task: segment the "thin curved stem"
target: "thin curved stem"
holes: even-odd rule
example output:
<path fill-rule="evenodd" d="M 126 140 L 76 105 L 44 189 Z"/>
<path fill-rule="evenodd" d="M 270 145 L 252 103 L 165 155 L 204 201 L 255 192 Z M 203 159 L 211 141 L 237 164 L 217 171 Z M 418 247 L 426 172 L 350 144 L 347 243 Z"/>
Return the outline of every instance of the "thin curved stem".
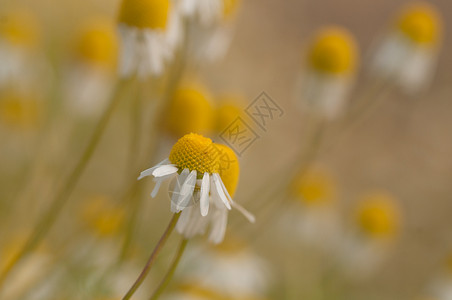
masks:
<path fill-rule="evenodd" d="M 178 250 L 170 267 L 165 276 L 159 285 L 156 290 L 150 298 L 150 300 L 157 300 L 162 293 L 166 288 L 172 279 L 174 275 L 176 269 L 185 250 L 188 242 L 188 241 L 189 240 L 184 238 L 181 242 L 179 246 Z"/>
<path fill-rule="evenodd" d="M 120 82 L 117 86 L 117 89 L 114 97 L 105 111 L 96 127 L 92 136 L 80 159 L 60 189 L 56 194 L 48 209 L 34 228 L 31 234 L 19 252 L 8 263 L 0 275 L 0 287 L 9 274 L 17 263 L 21 261 L 28 253 L 32 252 L 47 234 L 56 221 L 59 214 L 67 202 L 71 194 L 88 164 L 104 132 L 115 109 L 119 103 L 121 98 L 119 92 L 122 87 L 124 82 Z"/>
<path fill-rule="evenodd" d="M 164 245 L 174 229 L 178 219 L 179 219 L 180 213 L 176 213 L 178 214 L 174 214 L 167 227 L 153 251 L 150 256 L 145 266 L 139 276 L 135 282 L 126 294 L 121 300 L 127 300 L 131 298 L 136 291 L 140 286 L 148 274 L 154 262 L 160 251 Z"/>

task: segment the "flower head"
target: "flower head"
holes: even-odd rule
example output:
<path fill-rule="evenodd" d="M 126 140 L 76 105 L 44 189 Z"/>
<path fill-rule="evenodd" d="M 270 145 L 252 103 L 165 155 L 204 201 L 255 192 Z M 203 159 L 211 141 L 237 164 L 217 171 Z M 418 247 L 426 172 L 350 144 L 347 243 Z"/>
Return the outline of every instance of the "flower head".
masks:
<path fill-rule="evenodd" d="M 120 8 L 119 17 L 119 21 L 130 26 L 138 28 L 160 29 L 163 30 L 166 28 L 168 21 L 168 17 L 170 9 L 170 0 L 123 0 Z"/>
<path fill-rule="evenodd" d="M 323 29 L 318 32 L 313 41 L 308 52 L 308 61 L 311 68 L 321 73 L 338 74 L 353 72 L 356 66 L 357 54 L 357 50 L 356 43 L 353 37 L 346 29 L 336 26 L 332 26 Z"/>
<path fill-rule="evenodd" d="M 204 91 L 203 89 L 190 87 L 185 87 L 177 90 L 169 106 L 165 123 L 165 127 L 169 132 L 175 136 L 183 136 L 183 135 L 191 132 L 208 133 L 212 130 L 213 116 L 213 110 L 208 92 Z"/>
<path fill-rule="evenodd" d="M 153 198 L 157 193 L 162 182 L 174 177 L 173 185 L 170 189 L 171 201 L 171 210 L 176 213 L 183 211 L 176 227 L 179 232 L 189 238 L 197 234 L 204 233 L 208 223 L 212 224 L 209 238 L 215 243 L 221 242 L 225 235 L 228 211 L 233 207 L 239 211 L 253 223 L 254 217 L 232 199 L 231 195 L 235 191 L 239 174 L 238 161 L 234 152 L 226 147 L 213 143 L 210 139 L 194 133 L 190 133 L 180 138 L 172 148 L 168 159 L 163 161 L 156 166 L 142 172 L 138 179 L 152 175 L 157 183 L 151 195 Z"/>
<path fill-rule="evenodd" d="M 305 205 L 317 205 L 328 204 L 336 199 L 336 188 L 335 181 L 327 171 L 320 168 L 312 168 L 296 177 L 292 186 L 292 191 L 295 196 Z"/>
<path fill-rule="evenodd" d="M 438 43 L 441 35 L 441 19 L 435 7 L 425 2 L 419 2 L 407 6 L 401 13 L 397 21 L 396 26 L 401 33 L 415 44 L 420 44 L 433 45 Z"/>
<path fill-rule="evenodd" d="M 92 65 L 111 70 L 115 68 L 116 66 L 118 54 L 118 40 L 115 29 L 112 22 L 110 20 L 102 18 L 94 18 L 86 21 L 82 26 L 76 37 L 75 45 L 76 55 L 80 61 Z"/>
<path fill-rule="evenodd" d="M 392 238 L 396 235 L 399 229 L 399 223 L 400 219 L 399 212 L 395 199 L 391 196 L 384 193 L 374 193 L 363 198 L 356 212 L 356 220 L 362 233 L 373 238 L 381 238 L 385 239 Z"/>
<path fill-rule="evenodd" d="M 216 111 L 215 115 L 216 115 L 215 119 L 216 121 L 215 128 L 218 133 L 220 133 L 227 129 L 229 125 L 239 117 L 243 119 L 246 118 L 244 111 L 244 109 L 242 105 L 243 101 L 236 96 L 228 96 L 228 97 L 221 99 Z"/>

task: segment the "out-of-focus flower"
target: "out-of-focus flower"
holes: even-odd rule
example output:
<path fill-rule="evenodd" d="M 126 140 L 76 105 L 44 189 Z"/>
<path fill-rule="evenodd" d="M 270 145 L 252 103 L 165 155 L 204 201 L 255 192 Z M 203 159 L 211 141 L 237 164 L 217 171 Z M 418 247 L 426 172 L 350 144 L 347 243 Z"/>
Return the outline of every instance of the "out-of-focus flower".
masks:
<path fill-rule="evenodd" d="M 175 93 L 168 108 L 165 120 L 165 128 L 172 136 L 179 137 L 192 132 L 196 132 L 202 134 L 209 134 L 212 130 L 214 113 L 209 92 L 204 88 L 200 86 L 186 86 L 178 89 Z"/>
<path fill-rule="evenodd" d="M 226 53 L 233 36 L 233 23 L 234 17 L 239 5 L 239 0 L 177 0 L 177 7 L 181 15 L 189 20 L 188 25 L 188 51 L 192 59 L 196 62 L 213 62 L 222 58 Z"/>
<path fill-rule="evenodd" d="M 40 28 L 39 23 L 33 13 L 25 9 L 18 9 L 5 13 L 1 13 L 0 32 L 0 86 L 14 83 L 28 84 L 28 81 L 32 78 L 38 62 L 36 60 L 37 49 L 40 42 Z"/>
<path fill-rule="evenodd" d="M 170 0 L 122 0 L 119 15 L 119 29 L 121 37 L 121 50 L 119 70 L 121 76 L 126 77 L 137 75 L 141 78 L 145 78 L 151 75 L 160 75 L 164 70 L 166 62 L 172 58 L 176 46 L 179 41 L 180 29 L 179 18 L 176 12 L 172 7 Z"/>
<path fill-rule="evenodd" d="M 123 209 L 112 204 L 108 198 L 104 196 L 95 196 L 87 199 L 82 208 L 80 213 L 82 218 L 84 222 L 88 227 L 91 230 L 100 236 L 110 236 L 115 234 L 119 231 L 124 220 L 125 215 L 125 211 Z"/>
<path fill-rule="evenodd" d="M 356 70 L 358 53 L 356 44 L 354 38 L 346 29 L 336 26 L 331 26 L 322 29 L 316 34 L 307 51 L 305 59 L 306 61 L 306 68 L 300 82 L 299 87 L 300 91 L 297 92 L 301 98 L 302 105 L 312 112 L 320 115 L 328 119 L 332 119 L 338 116 L 342 112 L 345 107 L 348 94 L 351 88 Z"/>
<path fill-rule="evenodd" d="M 114 24 L 111 20 L 100 17 L 86 20 L 81 26 L 75 37 L 73 51 L 74 56 L 69 66 L 66 88 L 66 100 L 71 112 L 75 111 L 83 115 L 96 115 L 101 112 L 112 93 L 118 57 L 118 40 Z"/>
<path fill-rule="evenodd" d="M 217 133 L 221 133 L 225 131 L 237 118 L 247 119 L 246 115 L 244 111 L 244 107 L 243 103 L 245 103 L 240 96 L 234 96 L 227 96 L 220 98 L 219 103 L 216 110 L 215 116 L 215 130 Z"/>
<path fill-rule="evenodd" d="M 259 299 L 268 292 L 271 279 L 269 265 L 255 253 L 242 241 L 232 238 L 227 238 L 221 245 L 206 247 L 194 247 L 187 255 L 186 264 L 181 269 L 181 281 L 187 286 L 196 287 L 200 290 L 211 291 L 222 296 L 219 298 L 208 298 L 212 299 Z M 184 277 L 184 269 L 188 270 Z"/>
<path fill-rule="evenodd" d="M 362 198 L 355 212 L 354 224 L 352 229 L 346 236 L 342 243 L 342 258 L 346 268 L 352 275 L 357 277 L 369 275 L 385 260 L 390 252 L 391 247 L 400 230 L 400 223 L 401 219 L 400 212 L 397 202 L 391 195 L 385 192 L 375 192 L 367 195 Z"/>
<path fill-rule="evenodd" d="M 371 71 L 377 76 L 393 81 L 407 92 L 411 93 L 415 93 L 428 87 L 433 77 L 437 59 L 442 39 L 442 23 L 440 15 L 434 6 L 426 2 L 417 2 L 404 7 L 396 19 L 392 28 L 377 46 L 374 52 Z"/>
<path fill-rule="evenodd" d="M 449 253 L 448 257 L 443 261 L 442 269 L 439 275 L 435 276 L 426 288 L 426 295 L 433 296 L 430 298 L 425 299 L 446 300 L 452 300 L 452 253 Z"/>
<path fill-rule="evenodd" d="M 0 122 L 7 127 L 24 130 L 27 129 L 37 129 L 42 117 L 42 101 L 40 101 L 31 95 L 26 94 L 26 93 L 8 89 L 8 91 L 6 91 L 0 95 Z"/>
<path fill-rule="evenodd" d="M 197 134 L 190 133 L 184 136 L 173 146 L 168 159 L 164 160 L 156 166 L 142 172 L 138 179 L 152 175 L 156 184 L 151 196 L 154 197 L 157 193 L 162 182 L 176 177 L 170 190 L 171 198 L 171 211 L 177 213 L 182 212 L 176 227 L 178 231 L 188 238 L 204 233 L 210 222 L 212 224 L 209 239 L 214 243 L 220 243 L 224 237 L 227 223 L 228 211 L 233 207 L 237 209 L 253 223 L 255 218 L 232 199 L 238 180 L 239 172 L 238 161 L 233 151 L 225 146 L 215 144 L 209 139 Z"/>
<path fill-rule="evenodd" d="M 327 169 L 319 166 L 312 166 L 307 170 L 298 175 L 294 180 L 291 187 L 291 196 L 296 199 L 295 208 L 291 205 L 284 217 L 291 228 L 295 226 L 301 237 L 306 243 L 321 247 L 329 248 L 335 242 L 338 235 L 338 219 L 336 203 L 337 197 L 337 190 L 336 183 L 334 179 Z"/>

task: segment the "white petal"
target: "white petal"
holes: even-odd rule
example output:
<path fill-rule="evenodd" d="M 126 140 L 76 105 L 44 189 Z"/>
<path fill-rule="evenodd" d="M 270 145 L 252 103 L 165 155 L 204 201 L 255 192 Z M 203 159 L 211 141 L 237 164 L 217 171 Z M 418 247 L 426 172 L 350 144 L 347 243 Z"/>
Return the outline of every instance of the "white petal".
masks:
<path fill-rule="evenodd" d="M 215 189 L 218 195 L 222 201 L 229 210 L 231 210 L 231 206 L 228 198 L 224 192 L 224 191 L 221 185 L 221 179 L 218 174 L 214 173 L 212 176 L 215 187 Z"/>
<path fill-rule="evenodd" d="M 177 203 L 182 185 L 185 181 L 189 173 L 189 171 L 188 169 L 184 169 L 179 176 L 176 177 L 176 180 L 175 185 L 172 192 L 171 201 L 171 211 L 175 213 L 178 212 L 179 212 L 177 208 Z"/>
<path fill-rule="evenodd" d="M 227 224 L 227 214 L 228 214 L 227 210 L 219 210 L 215 216 L 214 217 L 214 222 L 209 238 L 214 244 L 218 244 L 222 242 L 224 238 L 226 230 Z"/>
<path fill-rule="evenodd" d="M 225 186 L 219 175 L 220 174 L 216 174 L 219 182 L 220 182 L 222 188 L 226 196 L 231 203 L 233 202 L 233 200 Z"/>
<path fill-rule="evenodd" d="M 210 178 L 209 173 L 205 172 L 203 177 L 201 187 L 200 206 L 201 215 L 205 217 L 208 213 L 209 209 L 209 200 L 210 182 Z"/>
<path fill-rule="evenodd" d="M 182 211 L 181 214 L 181 215 L 176 225 L 176 228 L 178 232 L 188 238 L 185 234 L 186 229 L 189 222 L 190 222 L 192 211 L 191 207 L 188 207 L 188 208 Z"/>
<path fill-rule="evenodd" d="M 255 216 L 248 211 L 240 205 L 235 202 L 232 202 L 232 207 L 233 207 L 239 211 L 243 216 L 249 220 L 249 222 L 254 223 L 255 223 Z"/>
<path fill-rule="evenodd" d="M 197 171 L 194 170 L 190 172 L 190 173 L 187 177 L 181 188 L 176 204 L 176 208 L 178 211 L 182 210 L 186 207 L 187 207 L 190 200 L 193 194 L 194 189 L 196 184 Z"/>
<path fill-rule="evenodd" d="M 155 169 L 164 164 L 170 163 L 169 162 L 169 160 L 167 158 L 156 165 L 152 167 L 141 172 L 140 175 L 137 180 L 140 180 L 145 177 L 152 175 L 152 173 Z"/>
<path fill-rule="evenodd" d="M 152 175 L 155 177 L 161 177 L 177 173 L 178 169 L 175 165 L 163 165 L 158 167 L 152 172 Z"/>
<path fill-rule="evenodd" d="M 154 198 L 157 194 L 161 185 L 161 184 L 163 180 L 157 180 L 155 185 L 154 188 L 151 193 L 151 197 Z"/>

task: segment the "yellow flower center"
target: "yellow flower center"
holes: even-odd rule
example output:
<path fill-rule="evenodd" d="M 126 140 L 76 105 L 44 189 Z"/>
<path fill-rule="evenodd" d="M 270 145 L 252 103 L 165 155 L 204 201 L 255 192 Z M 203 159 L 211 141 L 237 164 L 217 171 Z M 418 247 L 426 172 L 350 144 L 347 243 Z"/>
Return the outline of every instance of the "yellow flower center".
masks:
<path fill-rule="evenodd" d="M 350 72 L 354 71 L 357 58 L 357 49 L 355 41 L 352 35 L 345 29 L 338 27 L 329 27 L 320 31 L 316 36 L 308 52 L 308 60 L 311 67 L 315 70 L 319 72 L 337 74 Z"/>
<path fill-rule="evenodd" d="M 396 206 L 395 201 L 391 196 L 384 194 L 373 194 L 364 198 L 357 211 L 357 220 L 361 230 L 367 235 L 378 238 L 391 238 L 395 236 L 398 230 L 399 224 L 399 219 L 398 210 Z"/>
<path fill-rule="evenodd" d="M 201 174 L 206 173 L 218 173 L 218 166 L 216 159 L 218 155 L 218 151 L 214 145 L 211 139 L 193 133 L 189 133 L 179 139 L 172 148 L 169 157 L 170 162 L 176 165 L 180 170 L 187 169 L 191 171 L 195 170 Z"/>
<path fill-rule="evenodd" d="M 30 97 L 26 97 L 16 92 L 8 92 L 0 97 L 0 120 L 5 124 L 12 127 L 19 129 L 33 129 L 38 127 L 41 116 L 41 109 L 39 101 Z"/>
<path fill-rule="evenodd" d="M 185 134 L 192 132 L 207 134 L 212 131 L 213 117 L 213 109 L 209 100 L 206 92 L 202 92 L 198 89 L 190 88 L 180 88 L 175 94 L 168 109 L 165 124 L 166 129 L 172 134 L 176 136 L 182 136 Z"/>
<path fill-rule="evenodd" d="M 239 105 L 237 101 L 228 98 L 220 104 L 216 111 L 216 121 L 215 128 L 216 126 L 216 131 L 220 133 L 227 129 L 238 117 L 245 118 L 244 108 Z"/>
<path fill-rule="evenodd" d="M 214 144 L 214 146 L 218 151 L 218 155 L 216 156 L 217 166 L 218 172 L 227 190 L 232 198 L 234 195 L 238 184 L 239 178 L 240 170 L 238 158 L 233 150 L 226 146 L 221 144 Z"/>
<path fill-rule="evenodd" d="M 292 191 L 295 196 L 305 205 L 322 205 L 330 203 L 336 199 L 336 194 L 337 194 L 335 181 L 326 171 L 319 168 L 312 168 L 295 178 L 292 187 Z"/>
<path fill-rule="evenodd" d="M 438 42 L 441 28 L 441 19 L 436 9 L 428 3 L 417 3 L 406 8 L 402 13 L 397 23 L 398 29 L 407 37 L 415 43 L 422 44 L 434 44 Z"/>
<path fill-rule="evenodd" d="M 7 15 L 0 16 L 0 38 L 4 39 L 13 45 L 27 47 L 35 47 L 39 40 L 39 27 L 38 23 L 33 14 L 25 10 L 20 11 L 14 11 Z"/>
<path fill-rule="evenodd" d="M 76 39 L 76 48 L 77 56 L 82 60 L 95 65 L 108 69 L 114 69 L 116 66 L 118 54 L 118 41 L 115 29 L 112 22 L 108 19 L 98 18 L 99 19 L 90 20 L 83 25 Z"/>
<path fill-rule="evenodd" d="M 170 0 L 122 0 L 119 16 L 119 21 L 128 25 L 140 28 L 161 29 L 165 29 L 167 25 L 168 16 L 170 9 Z"/>
<path fill-rule="evenodd" d="M 97 196 L 86 200 L 88 201 L 83 205 L 81 213 L 82 218 L 86 224 L 100 236 L 108 236 L 117 233 L 121 227 L 124 220 L 125 214 L 124 210 L 118 207 L 113 206 L 110 202 L 108 198 L 101 196 Z"/>

